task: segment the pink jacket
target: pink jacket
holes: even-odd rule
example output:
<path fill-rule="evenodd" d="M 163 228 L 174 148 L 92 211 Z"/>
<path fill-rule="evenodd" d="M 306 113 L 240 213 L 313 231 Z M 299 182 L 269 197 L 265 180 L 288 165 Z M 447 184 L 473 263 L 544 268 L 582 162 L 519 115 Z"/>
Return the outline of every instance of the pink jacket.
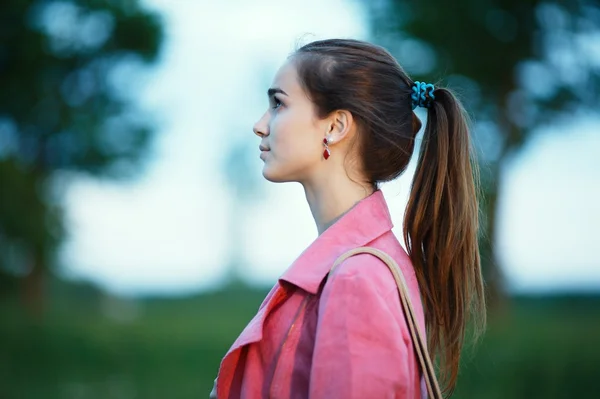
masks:
<path fill-rule="evenodd" d="M 335 260 L 345 251 L 361 246 L 372 246 L 389 254 L 399 265 L 405 277 L 421 329 L 424 332 L 423 311 L 418 284 L 409 258 L 391 230 L 393 226 L 382 191 L 378 190 L 361 201 L 317 238 L 294 262 L 284 273 L 265 299 L 256 314 L 237 339 L 222 360 L 216 382 L 217 399 L 234 398 L 420 398 L 426 396 L 418 362 L 415 355 L 394 279 L 384 262 L 369 254 L 359 254 L 345 260 L 325 282 L 327 275 Z"/>

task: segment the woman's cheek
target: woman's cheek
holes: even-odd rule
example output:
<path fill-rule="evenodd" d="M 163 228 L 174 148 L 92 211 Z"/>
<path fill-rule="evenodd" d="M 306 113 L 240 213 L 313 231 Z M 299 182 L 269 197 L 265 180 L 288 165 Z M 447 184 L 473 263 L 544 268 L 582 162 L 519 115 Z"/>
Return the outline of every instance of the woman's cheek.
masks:
<path fill-rule="evenodd" d="M 271 150 L 276 150 L 281 147 L 282 147 L 282 143 L 285 139 L 285 125 L 282 120 L 280 116 L 275 116 L 272 121 L 271 128 L 270 127 L 271 138 L 270 142 Z"/>

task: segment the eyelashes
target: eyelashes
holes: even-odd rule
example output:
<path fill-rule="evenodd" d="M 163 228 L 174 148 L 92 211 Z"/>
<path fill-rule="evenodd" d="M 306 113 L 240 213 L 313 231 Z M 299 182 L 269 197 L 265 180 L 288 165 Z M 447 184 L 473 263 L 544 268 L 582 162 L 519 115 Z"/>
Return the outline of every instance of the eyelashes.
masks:
<path fill-rule="evenodd" d="M 273 106 L 270 108 L 277 109 L 284 104 L 276 97 L 271 97 L 274 99 L 272 100 Z"/>

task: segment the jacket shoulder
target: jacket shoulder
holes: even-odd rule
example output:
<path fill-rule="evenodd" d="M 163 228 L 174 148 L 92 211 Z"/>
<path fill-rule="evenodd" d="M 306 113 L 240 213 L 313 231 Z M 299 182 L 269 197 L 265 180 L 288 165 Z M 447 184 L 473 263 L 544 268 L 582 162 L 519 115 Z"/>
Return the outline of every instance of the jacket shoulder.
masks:
<path fill-rule="evenodd" d="M 396 288 L 396 284 L 392 274 L 387 265 L 377 256 L 367 253 L 359 253 L 348 258 L 341 262 L 330 276 L 331 281 L 338 281 L 353 280 L 360 284 L 366 284 L 374 286 L 381 295 L 385 295 L 391 290 Z"/>

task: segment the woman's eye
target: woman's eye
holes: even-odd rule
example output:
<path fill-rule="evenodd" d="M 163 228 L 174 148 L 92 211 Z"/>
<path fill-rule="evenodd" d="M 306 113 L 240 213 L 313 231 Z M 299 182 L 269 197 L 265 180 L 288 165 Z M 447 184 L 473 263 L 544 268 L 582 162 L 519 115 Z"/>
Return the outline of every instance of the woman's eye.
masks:
<path fill-rule="evenodd" d="M 280 108 L 278 107 L 282 105 L 282 102 L 275 97 L 273 97 L 273 104 L 272 108 L 275 109 Z"/>

